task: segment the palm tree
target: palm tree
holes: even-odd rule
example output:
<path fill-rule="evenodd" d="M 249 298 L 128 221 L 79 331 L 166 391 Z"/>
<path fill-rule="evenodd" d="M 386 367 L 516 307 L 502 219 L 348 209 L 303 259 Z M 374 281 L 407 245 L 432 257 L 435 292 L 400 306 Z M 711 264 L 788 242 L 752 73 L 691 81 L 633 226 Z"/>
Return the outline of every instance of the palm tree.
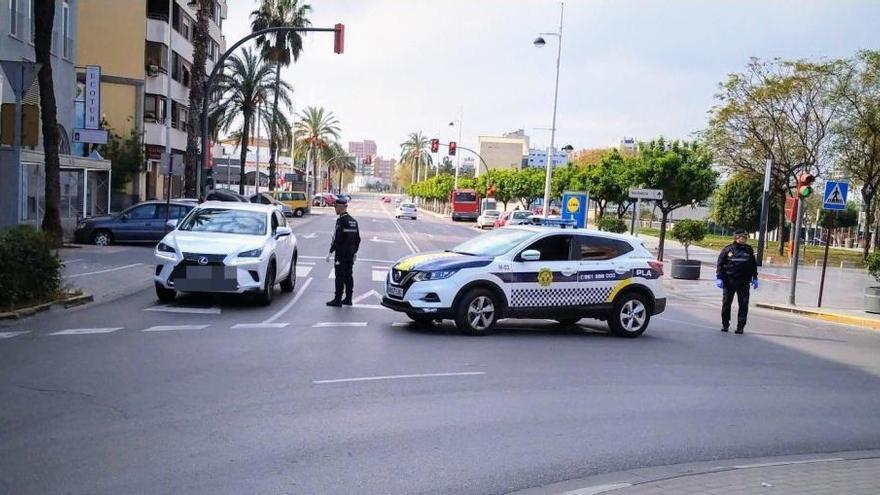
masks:
<path fill-rule="evenodd" d="M 356 166 L 352 156 L 348 154 L 338 142 L 333 142 L 326 150 L 325 156 L 323 157 L 328 165 L 328 169 L 332 169 L 338 172 L 338 187 L 337 191 L 341 193 L 343 189 L 343 176 L 346 171 L 356 171 Z"/>
<path fill-rule="evenodd" d="M 432 163 L 432 159 L 429 148 L 430 140 L 420 131 L 410 134 L 405 142 L 401 144 L 401 155 L 400 159 L 402 163 L 407 163 L 413 165 L 413 183 L 420 181 L 420 167 L 422 164 L 426 165 L 426 178 L 428 169 Z"/>
<path fill-rule="evenodd" d="M 299 0 L 262 0 L 259 8 L 251 13 L 252 22 L 251 26 L 253 32 L 272 27 L 286 26 L 297 27 L 306 27 L 311 25 L 310 19 L 305 18 L 312 8 L 306 4 L 299 4 Z M 292 61 L 296 61 L 303 49 L 301 33 L 293 31 L 280 31 L 267 36 L 261 36 L 257 38 L 257 46 L 261 48 L 261 52 L 264 60 L 272 61 L 275 65 L 275 94 L 272 105 L 273 114 L 278 113 L 278 87 L 281 81 L 280 72 L 282 66 L 289 66 Z M 270 126 L 270 153 L 269 160 L 270 190 L 274 189 L 276 169 L 276 154 L 279 142 L 284 140 L 279 139 L 274 118 Z"/>
<path fill-rule="evenodd" d="M 255 115 L 269 121 L 280 122 L 280 118 L 273 119 L 273 112 L 264 105 L 270 98 L 276 96 L 287 106 L 291 105 L 290 93 L 293 89 L 283 80 L 276 87 L 273 75 L 276 64 L 261 60 L 251 49 L 245 49 L 241 55 L 234 55 L 228 59 L 218 82 L 218 91 L 220 95 L 220 102 L 212 117 L 216 120 L 218 129 L 227 132 L 242 116 L 242 123 L 240 129 L 240 176 L 239 193 L 244 193 L 246 159 Z"/>
<path fill-rule="evenodd" d="M 333 142 L 339 138 L 339 123 L 332 112 L 327 111 L 322 107 L 306 107 L 299 117 L 294 127 L 294 136 L 297 143 L 305 148 L 307 160 L 311 160 L 313 176 L 312 189 L 309 193 L 311 195 L 317 192 L 315 181 L 319 180 L 322 160 L 326 149 L 330 147 Z"/>
<path fill-rule="evenodd" d="M 193 59 L 189 97 L 189 109 L 187 128 L 187 142 L 185 158 L 185 197 L 196 197 L 199 163 L 199 153 L 201 130 L 201 108 L 205 97 L 203 88 L 206 78 L 206 70 L 207 48 L 210 39 L 208 29 L 208 21 L 213 3 L 211 0 L 197 0 L 197 19 L 193 31 L 194 36 L 193 43 Z"/>
<path fill-rule="evenodd" d="M 33 4 L 35 33 L 34 34 L 35 61 L 42 66 L 38 74 L 43 141 L 43 147 L 45 155 L 45 210 L 41 228 L 51 235 L 60 246 L 63 236 L 59 209 L 60 197 L 60 178 L 59 135 L 57 121 L 57 111 L 50 51 L 55 13 L 55 1 L 41 1 Z"/>

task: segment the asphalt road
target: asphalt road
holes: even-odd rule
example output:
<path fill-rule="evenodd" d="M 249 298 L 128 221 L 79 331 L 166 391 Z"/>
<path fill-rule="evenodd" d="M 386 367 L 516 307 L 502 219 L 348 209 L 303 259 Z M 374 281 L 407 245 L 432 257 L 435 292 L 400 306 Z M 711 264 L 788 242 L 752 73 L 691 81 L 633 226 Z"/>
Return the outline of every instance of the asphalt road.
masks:
<path fill-rule="evenodd" d="M 325 214 L 294 224 L 301 259 L 295 294 L 281 294 L 268 309 L 234 298 L 187 297 L 170 306 L 157 304 L 151 287 L 81 308 L 47 313 L 0 329 L 0 493 L 269 493 L 465 493 L 496 494 L 622 469 L 718 459 L 880 448 L 880 333 L 755 311 L 745 336 L 718 333 L 718 306 L 707 299 L 675 298 L 639 340 L 611 338 L 604 324 L 584 319 L 579 327 L 561 328 L 547 321 L 504 321 L 494 336 L 473 338 L 457 335 L 449 322 L 429 330 L 410 326 L 406 317 L 377 306 L 385 271 L 392 261 L 411 252 L 447 248 L 478 233 L 475 229 L 423 214 L 417 221 L 391 219 L 386 206 L 369 197 L 355 199 L 350 209 L 361 225 L 363 241 L 355 273 L 356 308 L 325 308 L 332 295 L 331 265 L 323 261 L 332 233 L 333 215 Z M 131 259 L 143 259 L 149 248 L 129 247 Z M 119 267 L 131 260 L 113 259 Z"/>

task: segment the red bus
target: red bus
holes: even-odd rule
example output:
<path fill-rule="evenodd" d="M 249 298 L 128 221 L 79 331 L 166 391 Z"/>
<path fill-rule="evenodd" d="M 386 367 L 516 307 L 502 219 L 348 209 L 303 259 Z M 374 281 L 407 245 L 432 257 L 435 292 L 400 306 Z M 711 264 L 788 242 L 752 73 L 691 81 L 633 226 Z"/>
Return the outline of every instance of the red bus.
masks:
<path fill-rule="evenodd" d="M 452 211 L 452 221 L 465 220 L 469 220 L 476 221 L 479 215 L 479 196 L 475 190 L 471 189 L 455 189 L 450 194 L 450 200 Z"/>

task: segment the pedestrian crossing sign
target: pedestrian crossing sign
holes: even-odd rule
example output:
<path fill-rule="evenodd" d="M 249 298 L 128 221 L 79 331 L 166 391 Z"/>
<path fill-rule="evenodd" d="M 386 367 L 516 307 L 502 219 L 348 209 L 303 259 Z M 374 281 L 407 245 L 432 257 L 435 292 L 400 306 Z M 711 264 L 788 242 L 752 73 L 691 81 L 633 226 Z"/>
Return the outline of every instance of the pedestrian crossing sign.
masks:
<path fill-rule="evenodd" d="M 825 184 L 824 198 L 823 203 L 823 209 L 828 210 L 844 210 L 846 206 L 849 183 L 842 181 L 827 181 Z"/>

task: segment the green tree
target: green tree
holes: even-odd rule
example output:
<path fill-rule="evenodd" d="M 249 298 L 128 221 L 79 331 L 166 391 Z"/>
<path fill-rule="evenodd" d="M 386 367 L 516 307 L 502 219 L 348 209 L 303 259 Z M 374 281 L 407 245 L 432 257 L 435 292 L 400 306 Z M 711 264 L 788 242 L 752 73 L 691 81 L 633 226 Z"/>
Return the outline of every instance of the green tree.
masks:
<path fill-rule="evenodd" d="M 849 202 L 844 210 L 833 211 L 831 210 L 821 210 L 819 214 L 818 222 L 821 227 L 829 229 L 846 228 L 851 228 L 858 225 L 859 211 L 855 204 Z"/>
<path fill-rule="evenodd" d="M 302 37 L 301 33 L 294 31 L 281 31 L 258 37 L 256 41 L 264 60 L 273 61 L 275 70 L 275 87 L 272 106 L 272 113 L 273 117 L 270 122 L 269 188 L 273 191 L 276 181 L 276 154 L 281 141 L 277 131 L 278 109 L 279 105 L 278 96 L 281 79 L 280 71 L 282 67 L 287 67 L 293 62 L 297 61 L 303 49 Z M 296 0 L 262 0 L 258 9 L 251 13 L 252 22 L 251 27 L 253 33 L 267 28 L 284 26 L 301 28 L 310 26 L 312 22 L 306 17 L 311 10 L 310 5 L 300 3 Z"/>
<path fill-rule="evenodd" d="M 412 183 L 418 182 L 422 179 L 421 172 L 421 167 L 425 166 L 426 170 L 425 175 L 427 179 L 427 171 L 430 167 L 432 163 L 432 157 L 430 151 L 430 140 L 420 131 L 409 134 L 406 141 L 400 144 L 401 150 L 401 154 L 400 159 L 401 163 L 406 163 L 412 165 Z"/>
<path fill-rule="evenodd" d="M 529 208 L 532 203 L 539 198 L 543 198 L 544 190 L 545 173 L 544 169 L 529 167 L 521 170 L 512 175 L 510 179 L 510 194 L 511 198 L 518 200 L 525 208 Z"/>
<path fill-rule="evenodd" d="M 339 123 L 332 112 L 326 110 L 322 107 L 310 107 L 303 110 L 294 126 L 294 140 L 304 150 L 307 161 L 310 162 L 312 177 L 310 196 L 318 192 L 317 182 L 321 176 L 323 160 L 332 144 L 339 139 L 340 132 Z"/>
<path fill-rule="evenodd" d="M 623 219 L 617 217 L 605 216 L 600 218 L 597 222 L 597 227 L 599 230 L 617 233 L 621 233 L 626 232 L 627 228 L 626 224 Z"/>
<path fill-rule="evenodd" d="M 750 176 L 744 173 L 736 173 L 716 191 L 712 206 L 712 218 L 718 225 L 730 229 L 742 229 L 752 232 L 759 230 L 761 208 L 763 197 L 763 180 L 759 177 Z M 771 198 L 771 203 L 768 215 L 768 230 L 773 230 L 777 227 L 779 204 Z"/>
<path fill-rule="evenodd" d="M 45 167 L 45 209 L 41 227 L 47 233 L 60 245 L 63 237 L 59 206 L 60 200 L 60 176 L 59 133 L 57 119 L 57 107 L 54 89 L 51 49 L 55 11 L 55 1 L 38 1 L 33 4 L 34 24 L 34 41 L 35 61 L 42 66 L 37 75 L 39 87 L 42 130 Z"/>
<path fill-rule="evenodd" d="M 637 180 L 647 188 L 662 189 L 665 197 L 657 203 L 661 218 L 658 258 L 662 262 L 668 215 L 673 211 L 684 206 L 700 203 L 708 198 L 715 189 L 718 174 L 712 167 L 712 156 L 704 146 L 695 142 L 674 141 L 668 142 L 662 138 L 640 145 L 639 166 L 635 173 Z"/>
<path fill-rule="evenodd" d="M 112 177 L 111 188 L 115 191 L 121 191 L 143 168 L 145 158 L 144 153 L 144 147 L 141 134 L 133 127 L 127 137 L 122 137 L 111 128 L 104 126 L 108 131 L 108 139 L 107 144 L 102 146 L 99 151 L 103 157 L 111 162 Z"/>
<path fill-rule="evenodd" d="M 702 241 L 707 234 L 707 227 L 703 221 L 689 219 L 685 219 L 676 222 L 673 227 L 671 232 L 671 236 L 683 245 L 685 252 L 685 259 L 689 261 L 689 247 L 692 243 Z"/>
<path fill-rule="evenodd" d="M 598 209 L 598 217 L 602 218 L 610 202 L 619 205 L 627 205 L 629 201 L 628 192 L 630 187 L 634 186 L 634 170 L 638 164 L 636 159 L 623 156 L 615 149 L 602 155 L 598 163 L 587 168 L 585 177 L 581 180 L 589 185 L 590 198 L 595 201 Z"/>

